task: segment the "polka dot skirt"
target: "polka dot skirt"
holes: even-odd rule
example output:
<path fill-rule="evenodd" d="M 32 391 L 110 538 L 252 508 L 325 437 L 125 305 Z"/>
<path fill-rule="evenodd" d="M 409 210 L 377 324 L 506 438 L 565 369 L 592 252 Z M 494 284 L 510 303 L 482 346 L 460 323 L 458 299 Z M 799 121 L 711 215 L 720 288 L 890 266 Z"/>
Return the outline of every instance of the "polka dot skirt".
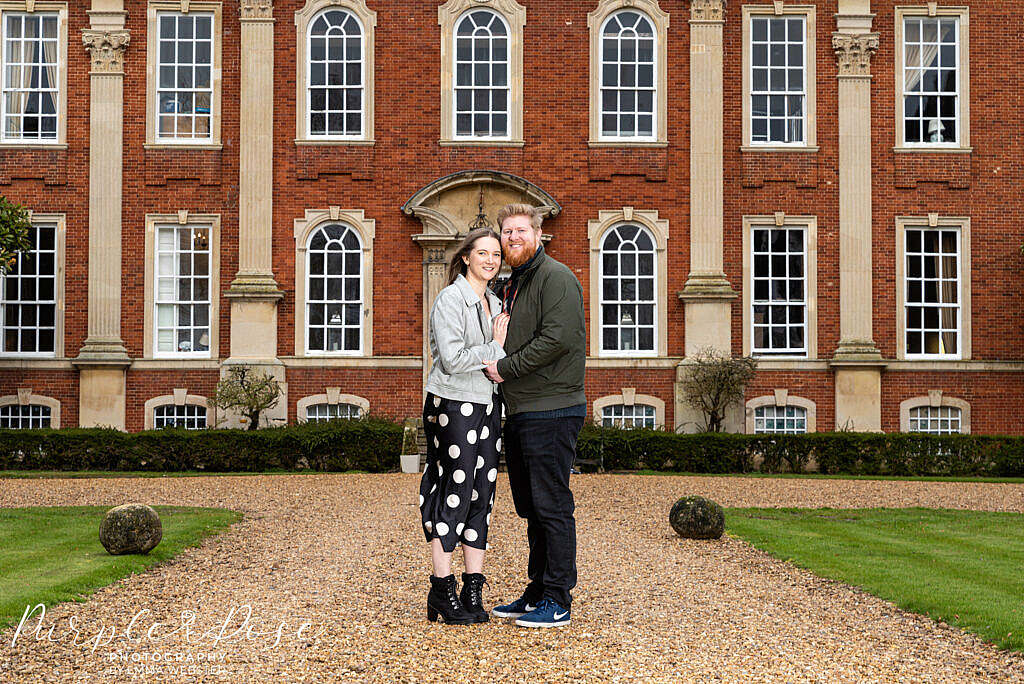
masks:
<path fill-rule="evenodd" d="M 485 549 L 491 510 L 493 505 L 500 441 L 500 397 L 495 393 L 489 405 L 449 400 L 428 393 L 423 413 L 427 447 L 427 461 L 421 482 L 419 500 L 423 530 L 427 541 L 438 537 L 445 552 L 452 552 L 459 541 L 473 548 Z"/>

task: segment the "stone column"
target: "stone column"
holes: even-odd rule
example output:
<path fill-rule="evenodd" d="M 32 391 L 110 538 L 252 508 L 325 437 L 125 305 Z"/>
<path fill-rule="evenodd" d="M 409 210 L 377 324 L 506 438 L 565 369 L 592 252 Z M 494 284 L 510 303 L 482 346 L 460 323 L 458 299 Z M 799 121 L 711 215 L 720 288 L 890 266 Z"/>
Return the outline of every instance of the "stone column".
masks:
<path fill-rule="evenodd" d="M 840 340 L 832 364 L 836 374 L 836 429 L 848 428 L 863 431 L 881 430 L 881 374 L 884 364 L 873 340 L 872 313 L 872 248 L 873 236 L 871 142 L 871 59 L 879 45 L 878 34 L 870 32 L 873 17 L 869 0 L 844 0 L 840 2 L 833 42 L 838 64 L 839 146 L 840 320 Z"/>
<path fill-rule="evenodd" d="M 703 347 L 713 347 L 728 353 L 731 346 L 731 301 L 737 297 L 726 277 L 723 268 L 723 35 L 725 0 L 693 0 L 691 4 L 690 41 L 690 270 L 687 282 L 679 296 L 685 303 L 685 352 L 688 357 Z"/>
<path fill-rule="evenodd" d="M 284 387 L 284 366 L 277 357 L 277 306 L 283 295 L 272 273 L 273 124 L 274 60 L 274 24 L 272 0 L 239 0 L 240 33 L 239 214 L 238 218 L 239 270 L 225 295 L 231 302 L 231 354 L 222 367 L 222 375 L 226 373 L 228 366 L 238 364 L 257 367 L 273 374 Z M 286 417 L 286 391 L 275 409 L 266 414 L 267 421 Z M 236 426 L 237 416 L 228 416 L 228 426 Z"/>
<path fill-rule="evenodd" d="M 731 355 L 731 302 L 737 297 L 724 273 L 723 217 L 724 209 L 723 141 L 724 137 L 723 101 L 723 32 L 726 0 L 691 0 L 690 7 L 690 269 L 684 288 L 678 295 L 685 305 L 685 356 L 689 359 L 702 349 L 711 348 Z M 701 414 L 690 407 L 682 398 L 681 384 L 688 372 L 688 361 L 684 360 L 677 367 L 675 389 L 675 428 L 695 432 L 703 420 Z M 732 432 L 742 428 L 742 423 L 730 416 L 725 429 Z"/>
<path fill-rule="evenodd" d="M 121 0 L 95 0 L 90 11 L 90 29 L 83 29 L 83 43 L 90 56 L 90 110 L 88 304 L 87 339 L 73 362 L 80 372 L 79 426 L 86 427 L 103 425 L 124 429 L 126 405 L 125 372 L 130 360 L 121 338 L 121 264 L 123 109 L 123 61 L 130 34 L 124 29 L 126 16 Z"/>

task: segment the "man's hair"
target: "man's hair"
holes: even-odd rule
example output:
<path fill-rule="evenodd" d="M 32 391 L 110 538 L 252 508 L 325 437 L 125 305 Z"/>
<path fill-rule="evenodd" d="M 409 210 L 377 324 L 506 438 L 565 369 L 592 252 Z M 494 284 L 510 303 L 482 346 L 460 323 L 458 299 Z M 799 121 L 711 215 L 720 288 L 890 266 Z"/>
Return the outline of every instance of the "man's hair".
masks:
<path fill-rule="evenodd" d="M 534 230 L 540 230 L 543 218 L 541 211 L 536 207 L 532 205 L 524 203 L 513 203 L 505 206 L 500 209 L 497 215 L 497 226 L 500 233 L 503 222 L 508 218 L 514 216 L 523 216 L 528 217 Z"/>

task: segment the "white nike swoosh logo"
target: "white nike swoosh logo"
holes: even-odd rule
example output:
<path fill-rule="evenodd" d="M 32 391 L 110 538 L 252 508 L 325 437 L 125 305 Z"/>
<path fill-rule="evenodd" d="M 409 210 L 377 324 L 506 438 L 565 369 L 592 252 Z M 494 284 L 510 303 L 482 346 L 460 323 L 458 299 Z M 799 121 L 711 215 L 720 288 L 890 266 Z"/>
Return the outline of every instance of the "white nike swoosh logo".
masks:
<path fill-rule="evenodd" d="M 534 606 L 530 604 L 526 604 L 525 609 L 525 610 L 529 612 L 535 610 L 535 606 Z"/>
<path fill-rule="evenodd" d="M 555 612 L 553 616 L 555 620 L 558 620 L 564 617 L 569 612 L 565 611 L 567 612 L 559 613 Z"/>

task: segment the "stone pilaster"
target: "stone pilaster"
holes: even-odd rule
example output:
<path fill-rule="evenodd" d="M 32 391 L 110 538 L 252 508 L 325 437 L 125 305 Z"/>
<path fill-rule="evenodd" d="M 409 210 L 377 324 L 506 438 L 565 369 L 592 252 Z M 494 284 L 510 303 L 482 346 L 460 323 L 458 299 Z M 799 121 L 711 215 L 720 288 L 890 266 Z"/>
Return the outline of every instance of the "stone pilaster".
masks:
<path fill-rule="evenodd" d="M 872 241 L 873 235 L 871 144 L 871 60 L 879 45 L 878 34 L 870 32 L 873 16 L 869 13 L 870 3 L 865 0 L 845 0 L 840 3 L 833 43 L 838 65 L 839 145 L 840 325 L 840 340 L 832 363 L 836 376 L 836 428 L 872 431 L 881 430 L 881 373 L 885 365 L 873 339 Z"/>
<path fill-rule="evenodd" d="M 679 296 L 685 303 L 685 353 L 689 357 L 705 346 L 728 352 L 731 346 L 731 304 L 736 295 L 726 277 L 723 268 L 723 29 L 725 17 L 725 0 L 692 0 L 691 4 L 690 39 L 690 270 L 686 284 Z"/>
<path fill-rule="evenodd" d="M 229 290 L 224 293 L 231 303 L 231 344 L 230 355 L 221 368 L 223 376 L 230 365 L 245 364 L 273 374 L 282 385 L 283 394 L 276 408 L 265 415 L 269 423 L 286 417 L 287 400 L 284 367 L 277 357 L 277 306 L 283 295 L 273 275 L 272 251 L 273 143 L 273 107 L 269 105 L 274 88 L 274 21 L 272 0 L 239 0 L 240 33 L 239 212 L 239 268 Z M 227 415 L 227 427 L 239 426 L 238 416 Z"/>
<path fill-rule="evenodd" d="M 83 29 L 82 41 L 90 59 L 89 230 L 87 339 L 73 362 L 80 372 L 79 425 L 85 427 L 106 425 L 124 430 L 126 403 L 125 372 L 130 360 L 121 337 L 121 289 L 123 161 L 123 97 L 124 57 L 131 35 L 124 28 L 126 14 L 120 1 L 95 0 L 90 11 L 90 29 Z"/>

